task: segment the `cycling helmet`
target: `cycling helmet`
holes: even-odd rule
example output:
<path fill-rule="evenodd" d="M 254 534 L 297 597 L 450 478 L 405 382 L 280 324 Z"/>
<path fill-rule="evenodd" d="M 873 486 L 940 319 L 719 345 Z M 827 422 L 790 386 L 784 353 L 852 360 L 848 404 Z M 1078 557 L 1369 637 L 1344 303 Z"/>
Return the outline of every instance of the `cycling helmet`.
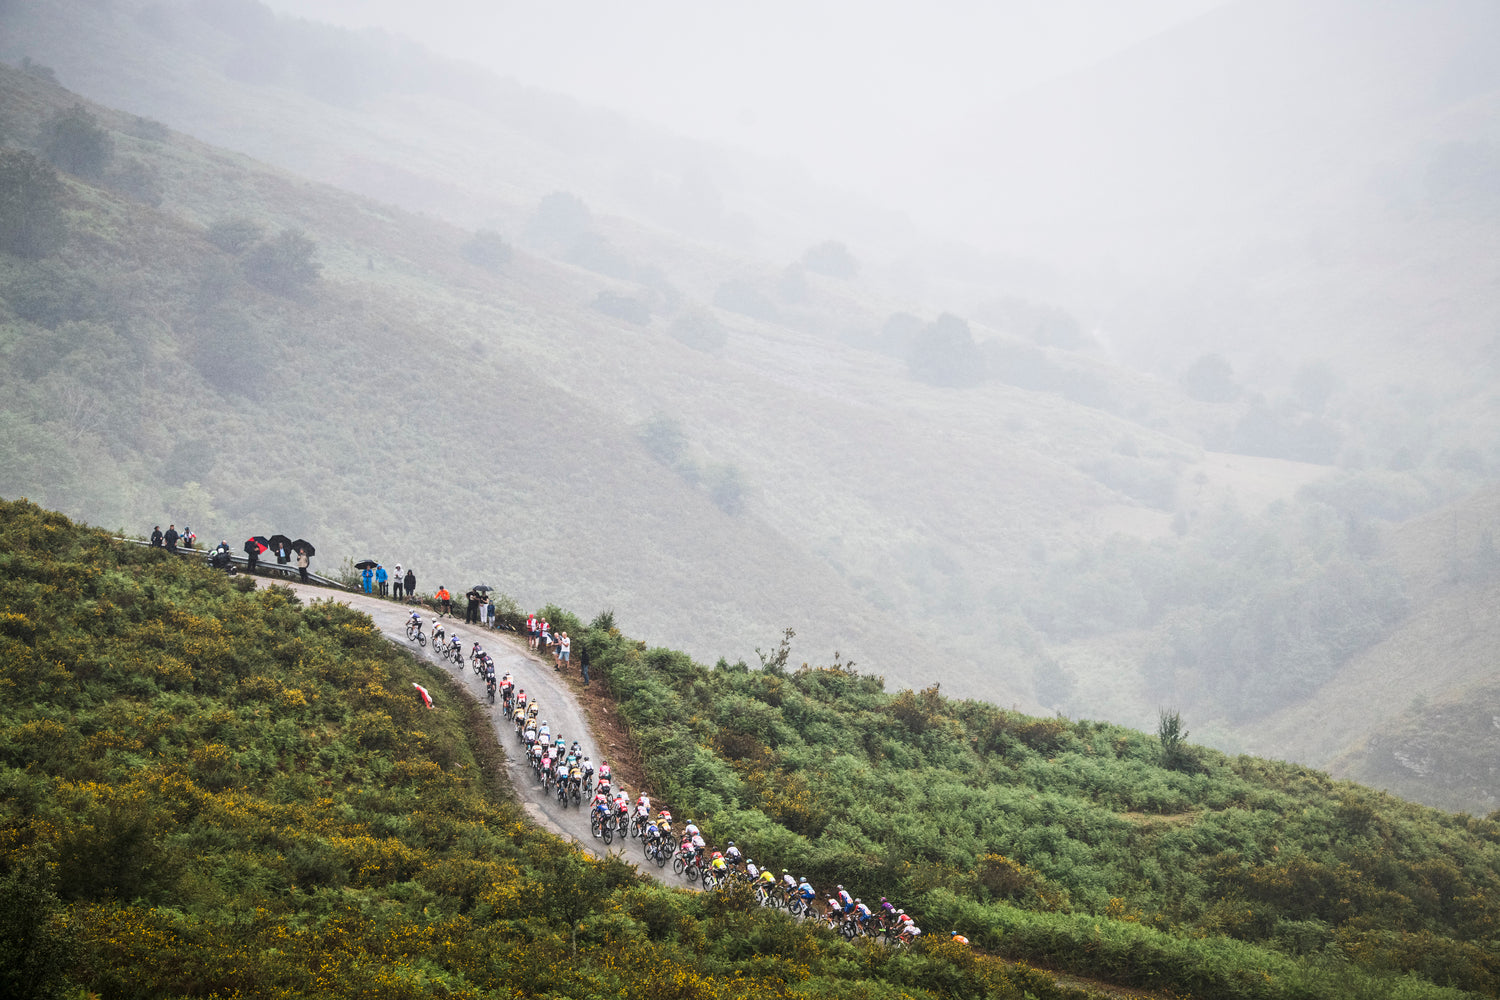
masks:
<path fill-rule="evenodd" d="M 839 886 L 839 892 L 843 892 L 844 891 L 844 887 L 843 886 Z"/>
<path fill-rule="evenodd" d="M 733 847 L 735 846 L 735 842 L 731 840 L 729 840 L 727 846 L 729 847 Z"/>
<path fill-rule="evenodd" d="M 883 903 L 887 902 L 887 901 L 886 897 L 881 897 L 881 898 L 880 902 Z"/>

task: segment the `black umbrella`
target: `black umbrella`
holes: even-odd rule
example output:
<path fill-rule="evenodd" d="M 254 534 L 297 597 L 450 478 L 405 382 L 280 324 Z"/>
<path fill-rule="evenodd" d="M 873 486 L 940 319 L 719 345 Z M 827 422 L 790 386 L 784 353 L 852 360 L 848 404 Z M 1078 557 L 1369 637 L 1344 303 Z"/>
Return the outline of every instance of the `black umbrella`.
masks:
<path fill-rule="evenodd" d="M 291 543 L 292 550 L 304 552 L 309 557 L 313 557 L 316 553 L 314 546 L 305 540 L 299 538 Z"/>
<path fill-rule="evenodd" d="M 355 563 L 354 565 L 356 569 L 373 569 L 379 565 L 377 561 L 368 559 Z"/>
<path fill-rule="evenodd" d="M 274 534 L 268 541 L 269 548 L 278 549 L 284 547 L 290 550 L 293 544 L 291 539 L 287 536 L 283 534 Z"/>
<path fill-rule="evenodd" d="M 488 585 L 480 584 L 470 588 L 474 591 L 484 593 L 488 593 L 495 589 Z"/>

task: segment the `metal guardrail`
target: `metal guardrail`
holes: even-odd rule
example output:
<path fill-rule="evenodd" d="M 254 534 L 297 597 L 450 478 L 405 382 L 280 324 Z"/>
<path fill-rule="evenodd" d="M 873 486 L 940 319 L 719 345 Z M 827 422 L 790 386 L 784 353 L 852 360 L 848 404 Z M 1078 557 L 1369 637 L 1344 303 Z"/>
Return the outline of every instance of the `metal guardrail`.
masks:
<path fill-rule="evenodd" d="M 300 572 L 294 564 L 279 564 L 272 558 L 269 562 L 264 559 L 258 559 L 254 574 L 271 577 L 281 577 L 300 582 Z M 184 557 L 199 559 L 207 563 L 213 553 L 213 549 L 177 547 L 174 554 Z M 309 570 L 307 583 L 343 590 L 349 589 L 340 581 L 320 575 Z M 248 573 L 248 557 L 243 553 L 230 552 L 230 559 L 240 572 Z M 117 540 L 146 547 L 151 547 L 147 540 L 117 536 Z M 163 545 L 162 551 L 167 551 Z"/>

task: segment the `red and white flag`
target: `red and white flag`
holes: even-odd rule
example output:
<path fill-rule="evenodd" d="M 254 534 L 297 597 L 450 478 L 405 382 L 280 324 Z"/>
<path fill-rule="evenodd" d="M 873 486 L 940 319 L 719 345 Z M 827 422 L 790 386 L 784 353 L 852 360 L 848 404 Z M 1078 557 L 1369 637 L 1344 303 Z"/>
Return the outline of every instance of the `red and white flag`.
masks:
<path fill-rule="evenodd" d="M 427 708 L 431 709 L 434 707 L 433 700 L 427 690 L 422 686 L 413 682 L 412 686 L 416 689 Z"/>

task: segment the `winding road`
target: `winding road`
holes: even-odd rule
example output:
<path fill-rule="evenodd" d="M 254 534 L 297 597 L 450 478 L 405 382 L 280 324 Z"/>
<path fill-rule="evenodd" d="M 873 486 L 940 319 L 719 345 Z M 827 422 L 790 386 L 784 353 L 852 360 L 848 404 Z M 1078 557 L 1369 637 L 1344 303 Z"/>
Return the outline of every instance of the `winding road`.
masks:
<path fill-rule="evenodd" d="M 596 856 L 616 855 L 658 881 L 681 888 L 698 888 L 670 870 L 645 861 L 640 839 L 618 838 L 608 848 L 590 834 L 587 807 L 562 806 L 536 783 L 531 767 L 523 760 L 513 727 L 504 717 L 498 701 L 489 707 L 483 680 L 465 665 L 445 662 L 430 644 L 424 648 L 405 638 L 405 626 L 412 606 L 375 596 L 297 583 L 272 581 L 293 589 L 305 602 L 331 599 L 367 614 L 387 639 L 444 670 L 489 713 L 519 801 L 537 824 L 573 842 Z M 498 676 L 510 670 L 517 687 L 540 705 L 540 718 L 549 722 L 554 736 L 561 735 L 570 741 L 576 739 L 597 765 L 602 755 L 584 714 L 569 688 L 561 682 L 550 661 L 532 654 L 523 640 L 515 635 L 443 618 L 446 632 L 460 636 L 466 654 L 476 639 L 494 660 Z M 430 636 L 432 623 L 430 610 L 422 608 L 425 629 Z"/>

